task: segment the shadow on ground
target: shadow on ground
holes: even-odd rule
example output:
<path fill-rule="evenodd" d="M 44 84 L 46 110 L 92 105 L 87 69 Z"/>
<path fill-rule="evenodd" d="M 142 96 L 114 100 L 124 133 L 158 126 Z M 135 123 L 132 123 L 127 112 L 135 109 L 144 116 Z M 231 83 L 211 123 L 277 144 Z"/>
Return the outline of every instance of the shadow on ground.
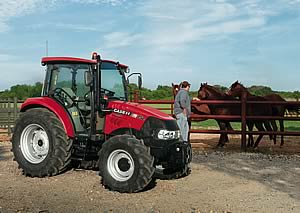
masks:
<path fill-rule="evenodd" d="M 193 163 L 195 163 L 207 166 L 214 170 L 222 172 L 230 175 L 237 176 L 250 180 L 257 181 L 270 188 L 286 193 L 293 198 L 300 200 L 300 157 L 299 153 L 300 147 L 300 143 L 296 142 L 287 141 L 286 146 L 280 149 L 278 144 L 271 152 L 270 149 L 270 142 L 266 139 L 258 150 L 249 150 L 246 152 L 242 152 L 240 148 L 240 139 L 231 139 L 230 143 L 224 148 L 215 148 L 218 138 L 210 139 L 207 138 L 203 139 L 192 139 L 191 142 L 196 143 L 193 147 Z"/>

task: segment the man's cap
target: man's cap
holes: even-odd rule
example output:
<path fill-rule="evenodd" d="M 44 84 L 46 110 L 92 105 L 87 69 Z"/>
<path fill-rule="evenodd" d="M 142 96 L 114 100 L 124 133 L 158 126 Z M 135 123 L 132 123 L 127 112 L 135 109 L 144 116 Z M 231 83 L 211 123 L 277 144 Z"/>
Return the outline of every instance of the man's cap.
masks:
<path fill-rule="evenodd" d="M 188 81 L 183 81 L 181 84 L 183 88 L 184 88 L 191 85 Z"/>

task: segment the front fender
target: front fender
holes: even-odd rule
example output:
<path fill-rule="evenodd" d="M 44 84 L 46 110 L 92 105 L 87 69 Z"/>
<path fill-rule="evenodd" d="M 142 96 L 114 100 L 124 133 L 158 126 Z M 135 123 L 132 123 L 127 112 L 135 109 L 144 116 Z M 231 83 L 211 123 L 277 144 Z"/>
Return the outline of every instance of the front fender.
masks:
<path fill-rule="evenodd" d="M 62 123 L 66 133 L 70 138 L 74 138 L 75 135 L 73 123 L 64 107 L 62 106 L 54 100 L 48 97 L 39 97 L 37 98 L 30 98 L 25 101 L 22 105 L 20 111 L 24 112 L 29 109 L 43 107 L 41 108 L 46 108 L 50 111 L 54 113 L 60 120 Z"/>

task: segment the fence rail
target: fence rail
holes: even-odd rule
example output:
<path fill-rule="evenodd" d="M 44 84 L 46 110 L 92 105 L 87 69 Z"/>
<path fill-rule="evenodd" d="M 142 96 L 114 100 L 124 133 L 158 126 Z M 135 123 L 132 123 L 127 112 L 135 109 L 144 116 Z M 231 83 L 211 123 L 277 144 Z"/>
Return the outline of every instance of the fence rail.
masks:
<path fill-rule="evenodd" d="M 240 130 L 211 130 L 195 129 L 191 128 L 190 133 L 199 133 L 218 134 L 222 133 L 233 134 L 241 134 L 241 148 L 245 150 L 246 148 L 246 134 L 271 134 L 291 136 L 300 136 L 300 132 L 295 131 L 273 132 L 247 131 L 246 126 L 246 120 L 284 120 L 300 121 L 299 111 L 294 114 L 282 116 L 250 116 L 246 115 L 247 105 L 250 104 L 266 104 L 279 105 L 292 106 L 300 109 L 300 102 L 296 101 L 279 102 L 277 101 L 247 101 L 246 97 L 244 97 L 240 100 L 232 101 L 204 100 L 198 101 L 192 101 L 192 104 L 200 105 L 201 104 L 217 105 L 236 104 L 240 105 L 241 109 L 241 115 L 207 115 L 191 114 L 191 120 L 197 122 L 209 119 L 217 119 L 235 121 L 241 122 L 241 126 Z M 4 128 L 7 129 L 7 132 L 0 132 L 0 134 L 6 133 L 10 134 L 17 118 L 18 118 L 19 114 L 19 109 L 20 103 L 24 102 L 21 100 L 17 100 L 17 98 L 11 99 L 0 99 L 0 128 Z M 154 105 L 154 107 L 160 110 L 168 111 L 169 115 L 173 115 L 173 100 L 140 100 L 136 97 L 133 101 L 141 104 Z M 161 106 L 156 105 L 169 105 L 169 107 Z"/>
<path fill-rule="evenodd" d="M 236 104 L 241 106 L 241 115 L 207 115 L 191 114 L 191 121 L 201 121 L 209 119 L 224 120 L 236 121 L 241 122 L 241 130 L 211 130 L 195 129 L 191 128 L 189 133 L 195 133 L 218 134 L 224 133 L 231 134 L 237 134 L 241 135 L 241 148 L 246 151 L 246 134 L 250 134 L 257 135 L 261 134 L 265 135 L 272 134 L 276 135 L 295 136 L 300 136 L 300 132 L 294 131 L 286 131 L 282 132 L 278 131 L 277 132 L 261 131 L 248 131 L 246 128 L 246 124 L 247 120 L 284 120 L 300 121 L 299 110 L 293 114 L 285 114 L 285 116 L 251 116 L 247 115 L 247 105 L 262 104 L 283 105 L 292 107 L 300 109 L 300 101 L 288 101 L 284 102 L 274 101 L 248 101 L 246 95 L 244 94 L 241 100 L 236 100 L 230 101 L 226 100 L 208 100 L 192 101 L 192 104 L 199 105 L 203 104 L 214 105 L 225 105 L 229 104 L 234 105 Z M 134 101 L 141 104 L 153 105 L 166 104 L 170 104 L 170 107 L 158 107 L 158 109 L 168 111 L 170 115 L 174 116 L 173 110 L 173 106 L 174 100 L 160 100 L 156 101 L 152 100 L 140 100 L 135 95 Z"/>
<path fill-rule="evenodd" d="M 23 102 L 24 101 L 17 100 L 16 96 L 15 98 L 9 99 L 0 99 L 0 128 L 7 129 L 7 132 L 3 131 L 0 132 L 0 134 L 11 134 L 13 126 L 14 126 L 15 122 L 19 115 L 19 104 Z"/>

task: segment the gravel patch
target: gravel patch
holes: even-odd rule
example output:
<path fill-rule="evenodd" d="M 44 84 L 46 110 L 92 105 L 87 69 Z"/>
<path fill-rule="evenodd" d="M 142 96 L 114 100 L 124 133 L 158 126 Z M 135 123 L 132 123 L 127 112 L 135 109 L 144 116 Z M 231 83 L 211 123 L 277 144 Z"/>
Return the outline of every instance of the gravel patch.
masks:
<path fill-rule="evenodd" d="M 10 151 L 11 146 L 10 142 L 0 142 L 0 213 L 14 212 L 131 212 L 217 212 L 300 212 L 300 158 L 298 154 L 289 155 L 268 153 L 231 151 L 227 149 L 219 150 L 212 149 L 194 150 L 191 174 L 184 178 L 173 180 L 156 180 L 143 192 L 130 194 L 120 193 L 107 190 L 100 185 L 101 179 L 97 171 L 83 170 L 70 170 L 60 175 L 48 178 L 31 178 L 23 176 L 17 165 L 12 159 L 12 155 Z"/>

